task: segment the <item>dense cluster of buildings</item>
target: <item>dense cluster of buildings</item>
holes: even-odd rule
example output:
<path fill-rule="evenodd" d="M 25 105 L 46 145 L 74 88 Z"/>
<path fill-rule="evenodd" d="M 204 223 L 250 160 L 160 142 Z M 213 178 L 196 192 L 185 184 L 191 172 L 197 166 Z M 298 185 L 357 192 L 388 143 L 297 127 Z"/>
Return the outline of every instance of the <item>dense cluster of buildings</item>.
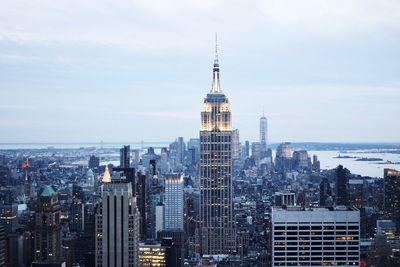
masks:
<path fill-rule="evenodd" d="M 260 120 L 260 139 L 256 142 L 240 142 L 239 129 L 232 129 L 232 115 L 228 99 L 220 88 L 219 65 L 217 54 L 214 62 L 212 88 L 204 100 L 201 121 L 200 136 L 185 142 L 181 136 L 167 146 L 130 149 L 128 145 L 121 148 L 105 148 L 6 150 L 0 152 L 0 266 L 92 266 L 99 267 L 148 266 L 400 266 L 400 171 L 385 169 L 384 179 L 356 176 L 341 166 L 331 170 L 322 170 L 317 155 L 310 156 L 306 150 L 292 150 L 291 144 L 287 142 L 277 145 L 275 154 L 267 141 L 267 119 L 263 114 Z"/>

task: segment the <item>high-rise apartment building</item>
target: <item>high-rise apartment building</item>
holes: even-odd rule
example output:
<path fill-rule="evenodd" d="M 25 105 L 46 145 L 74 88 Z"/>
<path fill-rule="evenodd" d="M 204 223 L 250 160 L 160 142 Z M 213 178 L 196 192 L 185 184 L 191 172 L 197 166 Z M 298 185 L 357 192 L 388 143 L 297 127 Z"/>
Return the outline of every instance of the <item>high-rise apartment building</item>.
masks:
<path fill-rule="evenodd" d="M 169 230 L 174 229 L 178 229 L 183 230 L 183 189 L 184 185 L 183 180 L 183 174 L 167 174 L 165 178 L 165 195 L 164 208 L 165 206 L 164 215 L 164 229 Z"/>
<path fill-rule="evenodd" d="M 397 231 L 400 232 L 400 171 L 392 169 L 384 169 L 384 194 L 385 216 L 387 218 L 393 220 L 396 224 Z"/>
<path fill-rule="evenodd" d="M 200 235 L 201 251 L 203 255 L 230 254 L 234 252 L 236 248 L 235 226 L 232 208 L 232 135 L 231 114 L 229 102 L 226 96 L 222 93 L 220 85 L 218 56 L 216 50 L 216 56 L 214 61 L 212 89 L 204 100 L 203 109 L 201 113 L 200 149 Z"/>
<path fill-rule="evenodd" d="M 360 213 L 357 209 L 339 208 L 334 209 L 320 208 L 315 208 L 305 209 L 298 207 L 290 207 L 286 208 L 274 207 L 272 211 L 272 266 L 349 266 L 359 266 L 360 256 Z"/>
<path fill-rule="evenodd" d="M 136 199 L 133 193 L 131 183 L 125 177 L 115 178 L 111 178 L 107 168 L 103 178 L 103 184 L 101 187 L 101 201 L 98 207 L 95 220 L 96 226 L 96 244 L 95 248 L 96 258 L 96 267 L 112 267 L 137 266 L 138 262 L 138 247 L 139 227 L 138 223 L 139 217 L 139 213 L 136 204 Z"/>
<path fill-rule="evenodd" d="M 260 119 L 260 142 L 259 140 L 260 144 L 261 153 L 264 154 L 267 150 L 267 119 L 263 114 L 261 118 Z"/>

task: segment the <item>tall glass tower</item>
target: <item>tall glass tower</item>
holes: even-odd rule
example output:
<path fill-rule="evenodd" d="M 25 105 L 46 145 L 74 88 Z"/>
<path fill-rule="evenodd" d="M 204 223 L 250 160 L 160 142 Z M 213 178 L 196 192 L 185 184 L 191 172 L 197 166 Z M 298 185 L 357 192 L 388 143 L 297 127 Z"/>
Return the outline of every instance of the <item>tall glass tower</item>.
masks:
<path fill-rule="evenodd" d="M 232 135 L 231 115 L 229 102 L 227 98 L 222 92 L 220 87 L 218 55 L 216 46 L 216 53 L 214 63 L 212 88 L 204 100 L 203 109 L 201 113 L 200 146 L 200 230 L 201 254 L 206 255 L 231 254 L 236 250 L 235 227 L 232 208 Z"/>

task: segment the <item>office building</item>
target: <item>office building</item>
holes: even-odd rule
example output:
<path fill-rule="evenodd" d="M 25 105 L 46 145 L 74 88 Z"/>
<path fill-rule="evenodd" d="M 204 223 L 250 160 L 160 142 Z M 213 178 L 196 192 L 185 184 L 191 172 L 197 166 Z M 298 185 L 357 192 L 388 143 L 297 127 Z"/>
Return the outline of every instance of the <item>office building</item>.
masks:
<path fill-rule="evenodd" d="M 120 149 L 120 167 L 123 168 L 129 168 L 130 166 L 130 146 L 128 145 L 124 146 Z"/>
<path fill-rule="evenodd" d="M 279 144 L 276 151 L 275 164 L 276 168 L 283 173 L 287 172 L 292 170 L 292 154 L 291 143 L 287 142 Z"/>
<path fill-rule="evenodd" d="M 232 131 L 232 159 L 236 160 L 240 158 L 240 151 L 241 147 L 240 140 L 239 131 L 240 130 L 236 129 Z"/>
<path fill-rule="evenodd" d="M 95 247 L 95 259 L 97 267 L 110 267 L 137 266 L 138 260 L 139 224 L 138 226 L 139 214 L 131 184 L 125 177 L 111 178 L 107 168 L 103 178 L 103 184 L 101 187 L 101 200 L 97 209 L 95 219 L 96 242 Z"/>
<path fill-rule="evenodd" d="M 294 151 L 293 154 L 292 165 L 294 169 L 310 170 L 311 168 L 311 160 L 308 155 L 308 152 L 305 150 L 301 150 L 299 151 Z"/>
<path fill-rule="evenodd" d="M 165 206 L 164 213 L 164 230 L 179 229 L 183 230 L 183 190 L 184 186 L 183 181 L 183 174 L 167 174 L 165 178 L 165 195 L 164 208 Z"/>
<path fill-rule="evenodd" d="M 325 177 L 321 180 L 320 184 L 320 188 L 319 192 L 320 194 L 320 198 L 319 205 L 322 207 L 329 207 L 333 206 L 332 190 L 328 179 Z"/>
<path fill-rule="evenodd" d="M 261 158 L 261 144 L 258 142 L 253 142 L 251 146 L 251 153 L 252 159 L 253 157 L 256 161 L 257 163 Z"/>
<path fill-rule="evenodd" d="M 88 164 L 88 167 L 91 169 L 95 169 L 99 168 L 100 160 L 99 158 L 93 155 L 91 156 L 90 156 Z"/>
<path fill-rule="evenodd" d="M 200 148 L 200 239 L 201 253 L 209 255 L 220 254 L 230 254 L 236 251 L 235 225 L 232 208 L 232 128 L 230 106 L 227 97 L 222 93 L 220 85 L 218 56 L 216 50 L 216 56 L 214 61 L 212 89 L 204 100 L 203 109 L 201 113 Z"/>
<path fill-rule="evenodd" d="M 338 206 L 340 205 L 347 206 L 349 205 L 348 186 L 348 173 L 350 172 L 341 165 L 339 165 L 336 169 L 336 205 Z"/>
<path fill-rule="evenodd" d="M 246 158 L 248 158 L 250 155 L 250 142 L 246 140 L 245 142 L 244 149 L 244 153 Z"/>
<path fill-rule="evenodd" d="M 272 266 L 344 266 L 352 267 L 359 266 L 360 260 L 359 242 L 360 234 L 360 214 L 357 209 L 339 208 L 334 209 L 320 208 L 305 209 L 298 207 L 291 207 L 285 208 L 277 207 L 273 207 L 272 212 Z"/>
<path fill-rule="evenodd" d="M 80 232 L 84 231 L 84 214 L 85 216 L 84 207 L 84 193 L 82 187 L 79 186 L 75 184 L 74 183 L 72 193 L 73 191 L 72 198 L 71 208 L 70 215 L 70 230 L 74 232 L 80 233 Z"/>
<path fill-rule="evenodd" d="M 400 231 L 400 171 L 392 169 L 384 169 L 384 197 L 385 217 L 395 222 L 398 234 Z"/>
<path fill-rule="evenodd" d="M 159 243 L 154 242 L 152 243 L 149 242 L 145 243 L 140 243 L 139 246 L 139 267 L 155 266 L 160 267 L 166 267 L 166 256 L 167 258 L 166 252 L 166 248 Z"/>
<path fill-rule="evenodd" d="M 35 215 L 34 238 L 34 264 L 59 264 L 62 262 L 61 239 L 61 212 L 57 194 L 51 186 L 45 186 L 40 194 L 35 206 Z"/>

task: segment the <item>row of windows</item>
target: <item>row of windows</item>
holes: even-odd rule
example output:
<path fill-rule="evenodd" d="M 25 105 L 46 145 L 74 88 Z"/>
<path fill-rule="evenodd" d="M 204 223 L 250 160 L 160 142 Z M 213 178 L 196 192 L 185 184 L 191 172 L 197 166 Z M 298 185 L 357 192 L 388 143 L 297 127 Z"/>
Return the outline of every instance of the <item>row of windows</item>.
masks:
<path fill-rule="evenodd" d="M 274 246 L 297 246 L 301 245 L 314 246 L 318 246 L 325 245 L 323 246 L 342 245 L 356 245 L 360 244 L 358 242 L 350 241 L 345 242 L 341 241 L 333 242 L 295 242 L 289 242 L 277 241 L 273 243 L 276 245 Z"/>
<path fill-rule="evenodd" d="M 316 250 L 324 251 L 327 250 L 359 250 L 359 247 L 357 246 L 345 246 L 327 247 L 309 247 L 301 246 L 299 247 L 274 247 L 275 252 L 276 251 L 295 250 L 303 251 Z"/>
<path fill-rule="evenodd" d="M 353 262 L 278 262 L 274 263 L 274 266 L 358 266 L 359 264 L 358 260 Z"/>
<path fill-rule="evenodd" d="M 351 225 L 347 226 L 343 225 L 339 225 L 333 226 L 334 225 L 330 225 L 328 226 L 275 226 L 274 229 L 277 230 L 320 230 L 347 230 L 345 229 L 354 230 L 358 230 L 360 226 L 356 225 Z"/>
<path fill-rule="evenodd" d="M 231 136 L 229 135 L 217 135 L 211 134 L 213 135 L 204 136 L 200 136 L 200 142 L 231 142 Z"/>
<path fill-rule="evenodd" d="M 274 238 L 274 241 L 288 240 L 293 241 L 298 241 L 300 242 L 306 240 L 304 241 L 311 240 L 336 240 L 340 241 L 345 240 L 349 241 L 352 240 L 358 240 L 358 236 L 317 236 L 313 235 L 309 236 L 292 236 L 283 235 L 279 236 L 275 236 Z"/>
<path fill-rule="evenodd" d="M 335 251 L 337 252 L 331 251 L 314 251 L 310 252 L 275 252 L 274 255 L 277 256 L 286 256 L 284 255 L 291 256 L 298 256 L 296 255 L 303 256 L 305 255 L 310 256 L 325 256 L 344 255 L 354 255 L 358 256 L 359 254 L 359 252 L 353 251 Z"/>
<path fill-rule="evenodd" d="M 359 258 L 357 257 L 323 257 L 325 258 L 320 257 L 316 257 L 312 258 L 308 257 L 275 257 L 274 260 L 275 262 L 280 261 L 320 261 L 324 260 L 325 261 L 348 261 L 359 260 Z"/>
<path fill-rule="evenodd" d="M 293 232 L 289 231 L 285 232 L 277 231 L 273 233 L 275 234 L 273 235 L 298 235 L 302 236 L 307 235 L 359 235 L 359 232 L 357 231 L 335 231 L 337 232 L 329 231 L 328 231 L 323 232 L 319 231 L 302 232 L 294 231 Z"/>

